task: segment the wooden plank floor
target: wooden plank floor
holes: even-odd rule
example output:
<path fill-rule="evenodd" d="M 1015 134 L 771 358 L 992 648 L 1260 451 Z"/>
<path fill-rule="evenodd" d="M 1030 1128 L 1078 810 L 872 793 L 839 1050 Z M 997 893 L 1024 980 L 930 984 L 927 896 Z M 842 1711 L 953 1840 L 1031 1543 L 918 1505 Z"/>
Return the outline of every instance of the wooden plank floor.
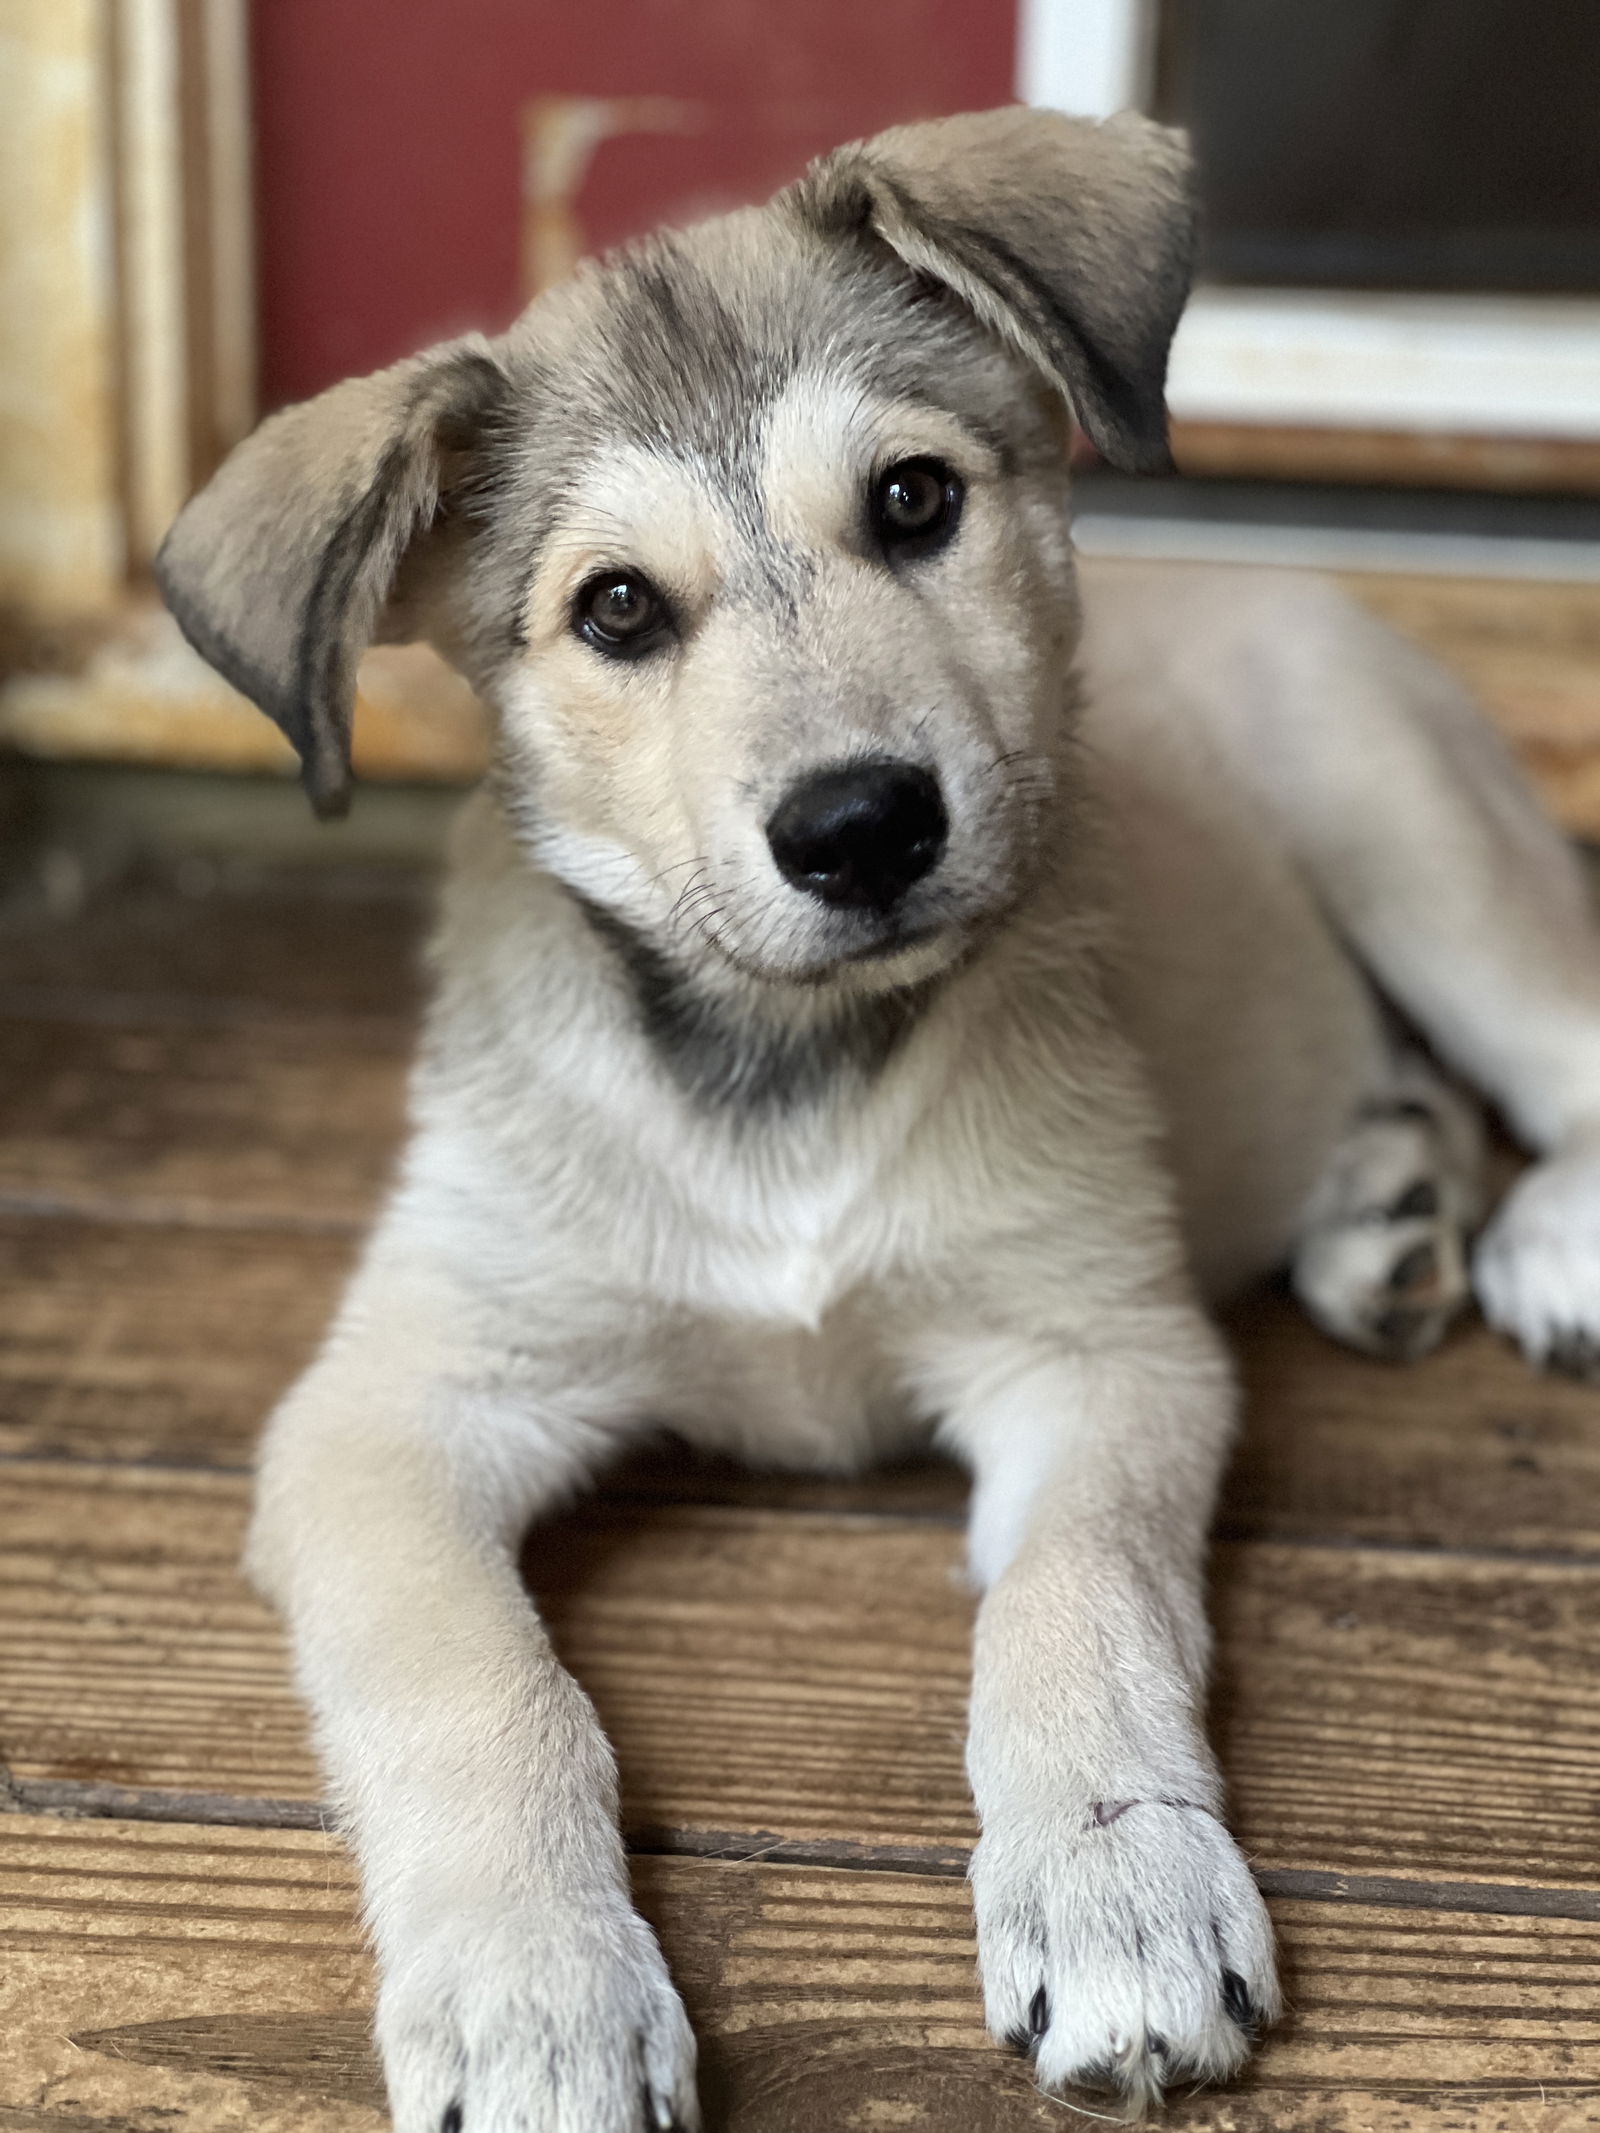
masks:
<path fill-rule="evenodd" d="M 152 884 L 106 893 L 73 920 L 0 932 L 0 1806 L 0 2133 L 171 2133 L 174 2128 L 373 2133 L 384 2121 L 365 2030 L 370 1986 L 346 1860 L 328 1835 L 276 1624 L 235 1571 L 253 1432 L 314 1343 L 395 1151 L 414 1008 L 419 896 L 283 878 L 195 899 Z M 1249 1417 L 1218 1525 L 1216 1727 L 1241 1831 L 1281 1929 L 1292 2013 L 1239 2088 L 1175 2101 L 1172 2123 L 1222 2133 L 1553 2133 L 1600 2124 L 1600 1395 L 1532 1375 L 1478 1326 L 1421 1369 L 1397 1372 L 1330 1349 L 1276 1296 L 1236 1314 Z M 753 1476 L 660 1449 L 620 1469 L 592 1505 L 530 1538 L 526 1573 L 617 1742 L 641 1903 L 658 1923 L 704 2041 L 707 2104 L 716 2133 L 831 2133 L 832 2128 L 1008 2133 L 1067 2122 L 981 2034 L 962 1864 L 973 1835 L 960 1761 L 970 1603 L 959 1582 L 961 1480 L 932 1460 L 857 1484 Z"/>

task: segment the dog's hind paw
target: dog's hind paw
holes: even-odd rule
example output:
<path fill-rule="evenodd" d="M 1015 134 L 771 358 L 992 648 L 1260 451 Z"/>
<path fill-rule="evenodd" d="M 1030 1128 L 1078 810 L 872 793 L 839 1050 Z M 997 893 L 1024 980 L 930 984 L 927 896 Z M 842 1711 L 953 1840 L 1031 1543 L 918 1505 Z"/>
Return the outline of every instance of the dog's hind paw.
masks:
<path fill-rule="evenodd" d="M 406 1950 L 391 1951 L 379 1997 L 377 2025 L 395 2133 L 699 2133 L 694 2039 L 652 1933 L 620 1897 L 578 1906 L 532 1902 L 487 1919 L 466 1913 Z"/>
<path fill-rule="evenodd" d="M 1514 1186 L 1481 1238 L 1473 1262 L 1474 1285 L 1487 1320 L 1516 1340 L 1535 1364 L 1591 1381 L 1600 1381 L 1600 1145 L 1591 1140 L 1534 1165 Z"/>
<path fill-rule="evenodd" d="M 991 1817 L 975 1856 L 972 1873 L 987 2018 L 994 2036 L 1032 2058 L 1042 2088 L 1111 2090 L 1128 2118 L 1140 2117 L 1174 2084 L 1226 2078 L 1243 2064 L 1259 2032 L 1280 2013 L 1270 1922 L 1249 1870 L 1223 1826 L 1202 1808 L 1154 1800 L 1102 1804 L 1074 1826 Z"/>
<path fill-rule="evenodd" d="M 1474 1121 L 1457 1097 L 1436 1087 L 1427 1098 L 1401 1098 L 1367 1107 L 1344 1138 L 1306 1208 L 1292 1264 L 1292 1286 L 1309 1315 L 1331 1337 L 1364 1352 L 1399 1362 L 1417 1359 L 1437 1346 L 1471 1293 L 1464 1235 L 1476 1212 L 1478 1145 Z"/>

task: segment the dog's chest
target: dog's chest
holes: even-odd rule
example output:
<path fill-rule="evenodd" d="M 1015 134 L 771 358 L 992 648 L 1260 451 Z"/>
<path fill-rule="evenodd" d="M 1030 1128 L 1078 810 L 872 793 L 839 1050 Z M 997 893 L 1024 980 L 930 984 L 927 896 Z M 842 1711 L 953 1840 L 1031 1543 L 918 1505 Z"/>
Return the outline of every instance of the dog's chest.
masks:
<path fill-rule="evenodd" d="M 683 1266 L 696 1293 L 683 1301 L 713 1315 L 783 1331 L 819 1334 L 841 1299 L 875 1271 L 877 1216 L 870 1180 L 858 1164 L 816 1165 L 809 1177 L 756 1173 L 718 1195 L 701 1193 L 695 1245 Z"/>
<path fill-rule="evenodd" d="M 893 1243 L 897 1180 L 835 1151 L 792 1170 L 760 1165 L 739 1179 L 706 1177 L 698 1194 L 697 1215 L 678 1255 L 671 1304 L 691 1328 L 681 1354 L 690 1409 L 681 1425 L 697 1439 L 762 1461 L 844 1467 L 865 1460 L 904 1425 L 883 1298 L 897 1271 Z"/>

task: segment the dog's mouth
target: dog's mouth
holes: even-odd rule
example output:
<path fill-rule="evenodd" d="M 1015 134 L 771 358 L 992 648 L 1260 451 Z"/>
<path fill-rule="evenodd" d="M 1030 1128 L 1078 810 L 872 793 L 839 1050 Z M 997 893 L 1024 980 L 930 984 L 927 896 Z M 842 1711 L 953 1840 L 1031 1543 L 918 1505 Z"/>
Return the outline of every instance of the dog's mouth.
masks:
<path fill-rule="evenodd" d="M 1009 898 L 1004 906 L 977 913 L 891 916 L 876 921 L 869 936 L 845 941 L 791 963 L 754 955 L 724 934 L 707 930 L 702 938 L 724 964 L 743 977 L 773 991 L 789 990 L 859 998 L 918 990 L 963 963 L 1004 924 L 1016 904 Z"/>
<path fill-rule="evenodd" d="M 928 946 L 946 937 L 951 930 L 946 923 L 934 919 L 912 924 L 891 922 L 879 937 L 845 950 L 837 959 L 837 966 L 857 966 L 882 963 Z"/>

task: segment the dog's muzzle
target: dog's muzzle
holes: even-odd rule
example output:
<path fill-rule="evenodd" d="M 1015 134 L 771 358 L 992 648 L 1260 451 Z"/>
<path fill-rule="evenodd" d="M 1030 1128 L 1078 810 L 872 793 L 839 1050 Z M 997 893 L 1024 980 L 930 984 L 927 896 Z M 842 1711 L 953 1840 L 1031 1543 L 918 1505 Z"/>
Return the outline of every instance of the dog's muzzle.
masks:
<path fill-rule="evenodd" d="M 767 840 L 784 880 L 832 908 L 886 914 L 940 862 L 948 837 L 948 818 L 937 780 L 920 765 L 879 758 L 830 768 L 809 775 L 785 796 L 767 823 Z"/>

